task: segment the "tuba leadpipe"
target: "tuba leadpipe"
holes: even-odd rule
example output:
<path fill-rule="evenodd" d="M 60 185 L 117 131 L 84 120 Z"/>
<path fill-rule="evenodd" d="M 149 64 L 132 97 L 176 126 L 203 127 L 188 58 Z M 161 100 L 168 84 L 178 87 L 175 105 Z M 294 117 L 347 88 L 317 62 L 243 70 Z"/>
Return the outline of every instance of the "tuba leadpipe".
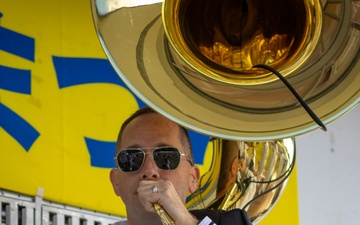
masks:
<path fill-rule="evenodd" d="M 175 225 L 175 223 L 173 219 L 171 217 L 162 207 L 159 203 L 154 203 L 153 205 L 154 209 L 159 216 L 163 224 L 164 225 Z"/>

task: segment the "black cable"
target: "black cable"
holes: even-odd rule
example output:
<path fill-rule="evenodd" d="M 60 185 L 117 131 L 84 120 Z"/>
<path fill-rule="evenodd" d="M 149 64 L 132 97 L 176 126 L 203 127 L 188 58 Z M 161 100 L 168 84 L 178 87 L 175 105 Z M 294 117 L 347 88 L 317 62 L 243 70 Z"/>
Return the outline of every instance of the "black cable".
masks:
<path fill-rule="evenodd" d="M 243 210 L 244 210 L 253 202 L 259 198 L 263 196 L 277 188 L 281 185 L 282 185 L 285 180 L 289 177 L 295 166 L 296 158 L 296 148 L 294 148 L 294 154 L 293 159 L 290 166 L 290 169 L 289 169 L 287 174 L 285 173 L 286 174 L 283 180 L 273 187 L 266 191 L 260 194 L 252 199 L 247 203 L 246 203 L 242 209 Z M 257 182 L 255 181 L 250 181 L 253 182 Z"/>
<path fill-rule="evenodd" d="M 309 115 L 321 128 L 322 130 L 326 131 L 327 129 L 325 125 L 322 122 L 306 103 L 296 91 L 292 86 L 278 71 L 271 67 L 263 64 L 261 64 L 253 66 L 253 68 L 262 68 L 267 70 L 273 73 L 283 82 L 296 98 Z M 277 184 L 275 186 L 264 192 L 255 197 L 247 203 L 246 203 L 242 209 L 243 210 L 244 210 L 253 202 L 259 198 L 267 194 L 277 188 L 285 182 L 292 172 L 295 166 L 296 158 L 296 148 L 294 148 L 294 154 L 293 159 L 290 166 L 288 170 L 286 170 L 284 174 L 280 176 L 273 180 L 265 181 L 256 181 L 248 179 L 246 179 L 247 186 L 251 183 L 271 183 L 283 178 L 283 180 Z"/>
<path fill-rule="evenodd" d="M 327 129 L 325 125 L 322 122 L 317 116 L 305 102 L 292 86 L 278 71 L 271 67 L 263 64 L 258 64 L 260 65 L 255 65 L 254 68 L 262 68 L 267 70 L 275 74 L 287 87 L 293 94 L 302 106 L 315 122 L 320 126 L 322 130 L 326 131 Z M 270 183 L 275 181 L 284 176 L 283 180 L 273 187 L 255 197 L 247 203 L 244 205 L 243 210 L 244 210 L 253 202 L 259 198 L 265 195 L 282 185 L 285 180 L 289 177 L 293 170 L 295 166 L 296 156 L 296 147 L 294 150 L 294 156 L 291 164 L 289 169 L 281 176 L 273 180 L 267 181 L 251 181 L 249 182 L 258 183 Z"/>
<path fill-rule="evenodd" d="M 326 127 L 313 111 L 311 109 L 300 96 L 292 86 L 278 71 L 271 67 L 263 64 L 259 64 L 252 67 L 255 68 L 262 68 L 267 70 L 275 74 L 287 87 L 293 94 L 297 99 L 302 106 L 307 112 L 314 121 L 320 126 L 322 130 L 326 131 L 327 129 Z"/>

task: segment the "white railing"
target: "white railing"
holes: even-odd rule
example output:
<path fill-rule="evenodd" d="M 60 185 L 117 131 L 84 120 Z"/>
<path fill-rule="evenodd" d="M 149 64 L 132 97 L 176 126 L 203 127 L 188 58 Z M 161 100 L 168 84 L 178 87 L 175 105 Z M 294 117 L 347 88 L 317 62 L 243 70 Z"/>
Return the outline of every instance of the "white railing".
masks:
<path fill-rule="evenodd" d="M 43 199 L 43 190 L 39 188 L 37 196 L 28 196 L 0 189 L 0 199 L 1 225 L 110 225 L 117 221 L 124 220 L 124 218 L 114 215 L 94 211 L 58 203 L 56 203 Z"/>

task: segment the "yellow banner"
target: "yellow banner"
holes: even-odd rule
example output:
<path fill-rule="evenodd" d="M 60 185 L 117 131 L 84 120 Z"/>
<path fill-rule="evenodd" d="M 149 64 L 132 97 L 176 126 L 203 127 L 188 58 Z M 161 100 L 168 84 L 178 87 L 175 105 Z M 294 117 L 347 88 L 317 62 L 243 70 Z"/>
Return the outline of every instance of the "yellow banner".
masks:
<path fill-rule="evenodd" d="M 113 157 L 116 138 L 120 125 L 133 112 L 144 104 L 130 92 L 113 70 L 101 47 L 93 25 L 89 0 L 62 0 L 58 1 L 36 0 L 5 0 L 0 2 L 0 188 L 35 196 L 38 188 L 43 188 L 45 199 L 99 211 L 121 215 L 125 215 L 125 210 L 121 201 L 113 192 L 109 179 L 109 168 L 114 167 Z M 281 224 L 298 224 L 296 175 L 294 172 L 284 195 L 272 212 L 261 224 Z M 204 160 L 207 138 L 196 134 L 196 149 L 204 149 L 196 152 L 195 161 L 201 168 L 202 172 L 206 171 L 208 160 Z"/>

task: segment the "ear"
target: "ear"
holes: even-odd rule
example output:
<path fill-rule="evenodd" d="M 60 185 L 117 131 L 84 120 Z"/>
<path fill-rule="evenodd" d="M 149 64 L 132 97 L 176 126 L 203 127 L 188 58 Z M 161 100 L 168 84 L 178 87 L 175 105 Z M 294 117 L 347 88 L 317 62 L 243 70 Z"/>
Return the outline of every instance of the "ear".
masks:
<path fill-rule="evenodd" d="M 120 195 L 118 182 L 119 178 L 118 180 L 118 175 L 119 171 L 116 169 L 111 169 L 110 174 L 110 180 L 112 184 L 113 188 L 114 191 L 117 196 L 119 196 Z"/>
<path fill-rule="evenodd" d="M 191 193 L 195 192 L 198 188 L 200 176 L 200 172 L 199 168 L 195 165 L 193 166 L 192 166 L 190 174 L 190 181 L 189 190 Z"/>

